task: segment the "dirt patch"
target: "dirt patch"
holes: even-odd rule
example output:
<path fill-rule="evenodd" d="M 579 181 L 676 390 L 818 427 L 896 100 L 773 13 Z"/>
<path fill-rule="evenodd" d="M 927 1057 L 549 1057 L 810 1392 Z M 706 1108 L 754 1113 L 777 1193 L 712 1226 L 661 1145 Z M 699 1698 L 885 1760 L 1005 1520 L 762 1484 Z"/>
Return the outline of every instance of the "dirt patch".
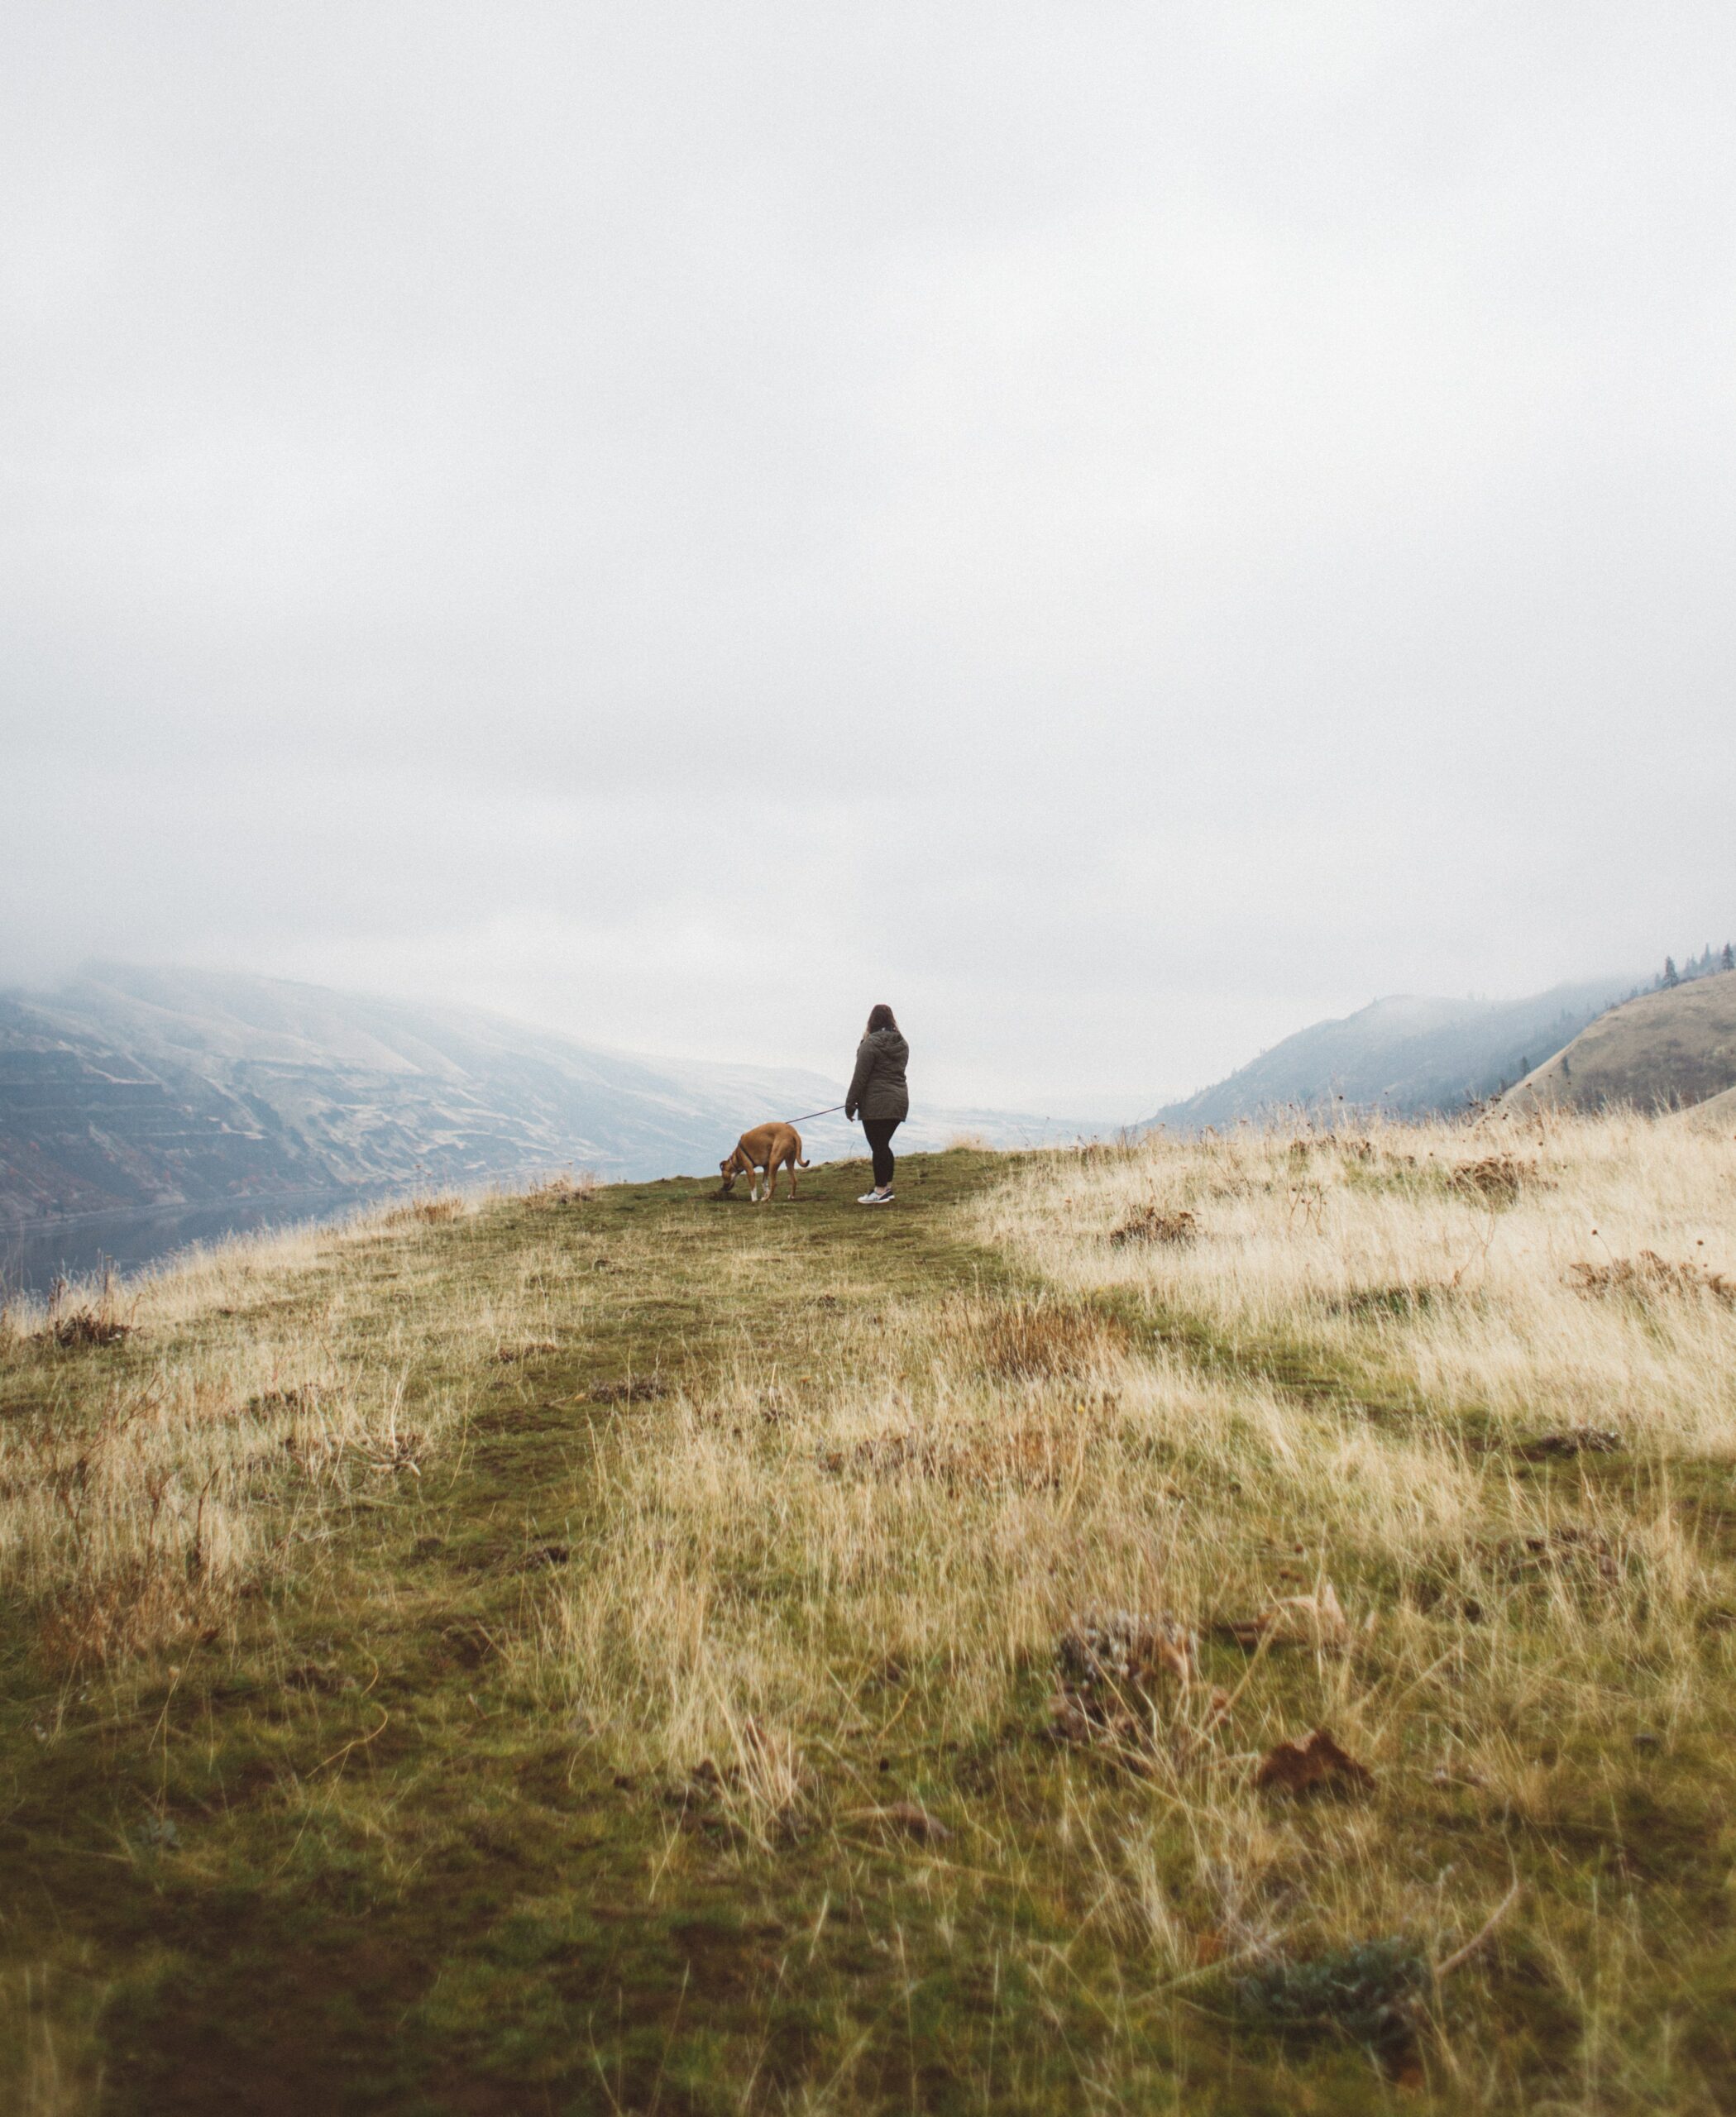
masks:
<path fill-rule="evenodd" d="M 1316 1728 L 1298 1742 L 1281 1742 L 1265 1754 L 1255 1771 L 1254 1783 L 1260 1790 L 1300 1796 L 1322 1791 L 1339 1794 L 1370 1790 L 1375 1784 L 1373 1774 L 1343 1748 L 1327 1729 Z"/>

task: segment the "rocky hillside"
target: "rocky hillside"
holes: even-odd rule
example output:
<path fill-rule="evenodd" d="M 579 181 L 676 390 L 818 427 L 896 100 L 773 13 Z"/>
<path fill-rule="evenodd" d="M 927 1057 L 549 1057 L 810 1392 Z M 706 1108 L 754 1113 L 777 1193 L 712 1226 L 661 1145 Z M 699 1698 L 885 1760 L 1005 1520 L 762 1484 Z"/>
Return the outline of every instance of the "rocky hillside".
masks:
<path fill-rule="evenodd" d="M 1566 1044 L 1634 983 L 1630 976 L 1566 985 L 1525 999 L 1499 1002 L 1405 996 L 1380 1000 L 1346 1018 L 1318 1023 L 1285 1039 L 1222 1082 L 1157 1111 L 1148 1121 L 1184 1134 L 1284 1111 L 1311 1111 L 1346 1104 L 1408 1116 L 1449 1113 L 1494 1094 Z"/>
<path fill-rule="evenodd" d="M 582 1044 L 474 1011 L 423 1007 L 267 979 L 101 965 L 54 992 L 0 994 L 0 1217 L 12 1221 L 185 1203 L 308 1196 L 401 1184 L 461 1185 L 575 1164 L 627 1179 L 710 1169 L 746 1125 L 835 1102 L 844 1082 L 793 1071 L 664 1062 Z M 908 1129 L 910 1146 L 938 1145 L 961 1130 L 1010 1144 L 1039 1136 L 1042 1121 L 1003 1113 L 927 1110 Z M 803 1127 L 811 1156 L 859 1150 L 860 1134 L 834 1118 Z"/>
<path fill-rule="evenodd" d="M 1723 972 L 1645 994 L 1612 1008 L 1580 1033 L 1565 1049 L 1537 1068 L 1504 1098 L 1504 1107 L 1521 1109 L 1541 1103 L 1590 1111 L 1620 1102 L 1650 1109 L 1700 1106 L 1736 1087 L 1736 972 Z"/>

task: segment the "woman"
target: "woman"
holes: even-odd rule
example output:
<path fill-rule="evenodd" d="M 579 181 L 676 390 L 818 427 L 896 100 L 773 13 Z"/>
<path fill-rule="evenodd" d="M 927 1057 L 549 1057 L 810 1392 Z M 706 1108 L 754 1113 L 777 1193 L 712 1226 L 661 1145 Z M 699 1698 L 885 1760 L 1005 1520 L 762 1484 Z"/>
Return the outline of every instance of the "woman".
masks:
<path fill-rule="evenodd" d="M 892 1135 L 908 1113 L 909 1100 L 906 1074 L 909 1050 L 890 1007 L 882 1003 L 872 1008 L 844 1104 L 846 1118 L 854 1122 L 859 1111 L 872 1154 L 874 1188 L 857 1201 L 863 1206 L 879 1206 L 892 1203 L 894 1159 L 889 1144 Z"/>

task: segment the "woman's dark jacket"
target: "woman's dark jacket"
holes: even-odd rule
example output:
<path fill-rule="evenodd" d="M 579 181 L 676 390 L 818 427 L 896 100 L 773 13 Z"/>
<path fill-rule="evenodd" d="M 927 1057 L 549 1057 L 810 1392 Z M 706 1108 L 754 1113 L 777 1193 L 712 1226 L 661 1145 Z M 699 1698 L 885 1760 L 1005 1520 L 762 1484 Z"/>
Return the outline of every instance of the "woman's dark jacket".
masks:
<path fill-rule="evenodd" d="M 847 1117 L 854 1120 L 858 1113 L 865 1119 L 904 1121 L 909 1111 L 909 1097 L 906 1073 L 910 1049 L 905 1039 L 897 1029 L 881 1029 L 865 1035 L 859 1045 L 844 1106 Z"/>

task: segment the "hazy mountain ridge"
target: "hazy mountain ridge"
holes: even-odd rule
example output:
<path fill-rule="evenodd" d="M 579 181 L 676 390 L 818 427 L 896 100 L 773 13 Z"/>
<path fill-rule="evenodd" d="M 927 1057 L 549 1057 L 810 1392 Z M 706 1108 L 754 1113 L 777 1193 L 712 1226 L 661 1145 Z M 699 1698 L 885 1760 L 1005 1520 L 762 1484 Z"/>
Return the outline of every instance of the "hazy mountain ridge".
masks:
<path fill-rule="evenodd" d="M 664 1062 L 581 1044 L 472 1010 L 421 1006 L 262 978 L 103 965 L 54 992 L 0 993 L 0 1215 L 20 1221 L 79 1213 L 409 1183 L 464 1184 L 577 1164 L 623 1179 L 707 1170 L 746 1125 L 836 1102 L 844 1083 L 798 1070 Z M 962 1129 L 1014 1144 L 1045 1135 L 1045 1121 L 1000 1112 L 920 1110 L 905 1136 L 911 1146 L 937 1145 Z M 811 1157 L 860 1151 L 860 1134 L 835 1116 L 803 1126 Z"/>
<path fill-rule="evenodd" d="M 1338 1104 L 1379 1107 L 1404 1117 L 1447 1113 L 1495 1093 L 1570 1043 L 1583 1028 L 1633 987 L 1632 974 L 1556 987 L 1542 993 L 1506 1002 L 1399 996 L 1380 1000 L 1346 1017 L 1318 1023 L 1290 1036 L 1225 1079 L 1161 1109 L 1145 1122 L 1186 1132 L 1261 1117 L 1284 1109 L 1314 1110 Z"/>

